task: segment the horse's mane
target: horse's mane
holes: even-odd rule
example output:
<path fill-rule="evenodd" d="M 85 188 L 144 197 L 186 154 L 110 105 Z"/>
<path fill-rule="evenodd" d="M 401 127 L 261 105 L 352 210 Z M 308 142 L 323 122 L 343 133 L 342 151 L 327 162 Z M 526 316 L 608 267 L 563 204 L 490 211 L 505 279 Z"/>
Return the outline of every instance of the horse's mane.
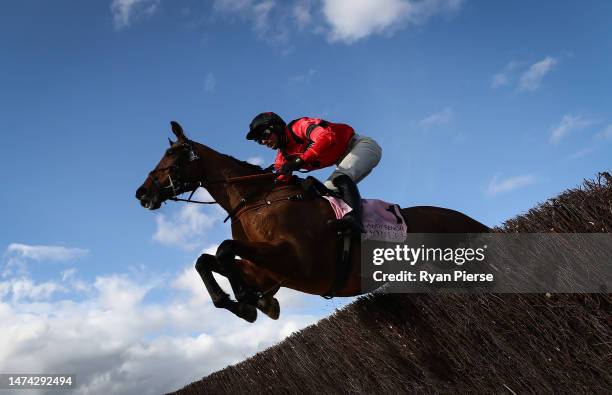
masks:
<path fill-rule="evenodd" d="M 246 167 L 251 171 L 252 171 L 256 174 L 259 174 L 268 172 L 272 172 L 272 170 L 267 170 L 258 165 L 253 164 L 245 161 L 240 160 L 232 156 L 213 150 L 215 152 L 221 156 L 231 160 L 232 161 L 237 164 Z M 204 147 L 207 149 L 212 149 L 204 145 L 195 141 L 191 141 Z"/>
<path fill-rule="evenodd" d="M 249 168 L 249 170 L 259 173 L 271 172 L 271 170 L 266 171 L 266 170 L 261 167 L 261 166 L 250 163 L 246 161 L 243 161 L 234 157 L 230 155 L 224 154 L 220 154 L 223 156 L 241 165 L 245 166 Z"/>

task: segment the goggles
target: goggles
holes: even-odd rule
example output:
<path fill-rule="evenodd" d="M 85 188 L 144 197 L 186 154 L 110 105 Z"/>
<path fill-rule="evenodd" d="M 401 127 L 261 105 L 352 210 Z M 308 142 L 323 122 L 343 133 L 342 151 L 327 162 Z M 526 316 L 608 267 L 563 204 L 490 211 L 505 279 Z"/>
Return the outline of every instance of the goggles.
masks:
<path fill-rule="evenodd" d="M 266 128 L 265 130 L 260 133 L 256 140 L 259 144 L 262 144 L 264 140 L 270 139 L 269 138 L 272 132 L 271 131 L 269 128 Z"/>

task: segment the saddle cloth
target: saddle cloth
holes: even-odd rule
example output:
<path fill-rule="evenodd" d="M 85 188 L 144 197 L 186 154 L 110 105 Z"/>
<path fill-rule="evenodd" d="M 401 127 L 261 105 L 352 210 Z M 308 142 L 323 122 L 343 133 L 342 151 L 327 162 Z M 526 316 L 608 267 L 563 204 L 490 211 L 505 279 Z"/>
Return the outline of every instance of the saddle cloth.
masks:
<path fill-rule="evenodd" d="M 363 218 L 362 219 L 366 233 L 362 235 L 362 240 L 373 240 L 395 242 L 401 242 L 405 240 L 407 235 L 407 228 L 404 219 L 401 214 L 398 205 L 390 203 L 377 199 L 362 199 Z M 352 210 L 344 201 L 338 198 L 330 196 L 323 196 L 330 204 L 337 219 L 341 218 Z"/>

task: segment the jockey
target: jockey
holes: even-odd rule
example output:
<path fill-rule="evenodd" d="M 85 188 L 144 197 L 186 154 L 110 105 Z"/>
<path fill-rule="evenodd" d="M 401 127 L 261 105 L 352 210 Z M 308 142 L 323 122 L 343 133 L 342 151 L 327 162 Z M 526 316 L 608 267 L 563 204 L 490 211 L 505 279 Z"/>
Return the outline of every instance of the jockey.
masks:
<path fill-rule="evenodd" d="M 324 168 L 336 164 L 336 169 L 324 183 L 327 188 L 340 192 L 342 199 L 353 209 L 343 218 L 334 222 L 339 229 L 353 229 L 363 232 L 361 200 L 356 184 L 366 177 L 380 161 L 382 150 L 373 139 L 356 134 L 350 125 L 328 122 L 318 118 L 303 117 L 286 124 L 281 117 L 272 112 L 265 112 L 256 116 L 250 124 L 250 129 L 246 137 L 272 149 L 278 150 L 274 166 L 279 175 L 276 182 L 289 182 L 292 172 L 300 169 L 313 170 Z"/>

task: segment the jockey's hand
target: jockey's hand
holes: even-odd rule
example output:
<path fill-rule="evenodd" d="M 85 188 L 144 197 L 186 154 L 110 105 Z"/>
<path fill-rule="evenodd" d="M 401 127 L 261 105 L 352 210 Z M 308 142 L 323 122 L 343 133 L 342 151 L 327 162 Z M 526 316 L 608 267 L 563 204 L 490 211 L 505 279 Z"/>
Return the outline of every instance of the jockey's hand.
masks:
<path fill-rule="evenodd" d="M 293 171 L 298 170 L 303 166 L 304 162 L 301 158 L 298 158 L 285 162 L 279 170 L 279 173 L 283 174 L 287 174 L 292 172 Z"/>
<path fill-rule="evenodd" d="M 285 185 L 289 183 L 291 181 L 292 177 L 293 176 L 282 174 L 281 174 L 276 178 L 274 180 L 274 184 L 277 185 Z"/>

